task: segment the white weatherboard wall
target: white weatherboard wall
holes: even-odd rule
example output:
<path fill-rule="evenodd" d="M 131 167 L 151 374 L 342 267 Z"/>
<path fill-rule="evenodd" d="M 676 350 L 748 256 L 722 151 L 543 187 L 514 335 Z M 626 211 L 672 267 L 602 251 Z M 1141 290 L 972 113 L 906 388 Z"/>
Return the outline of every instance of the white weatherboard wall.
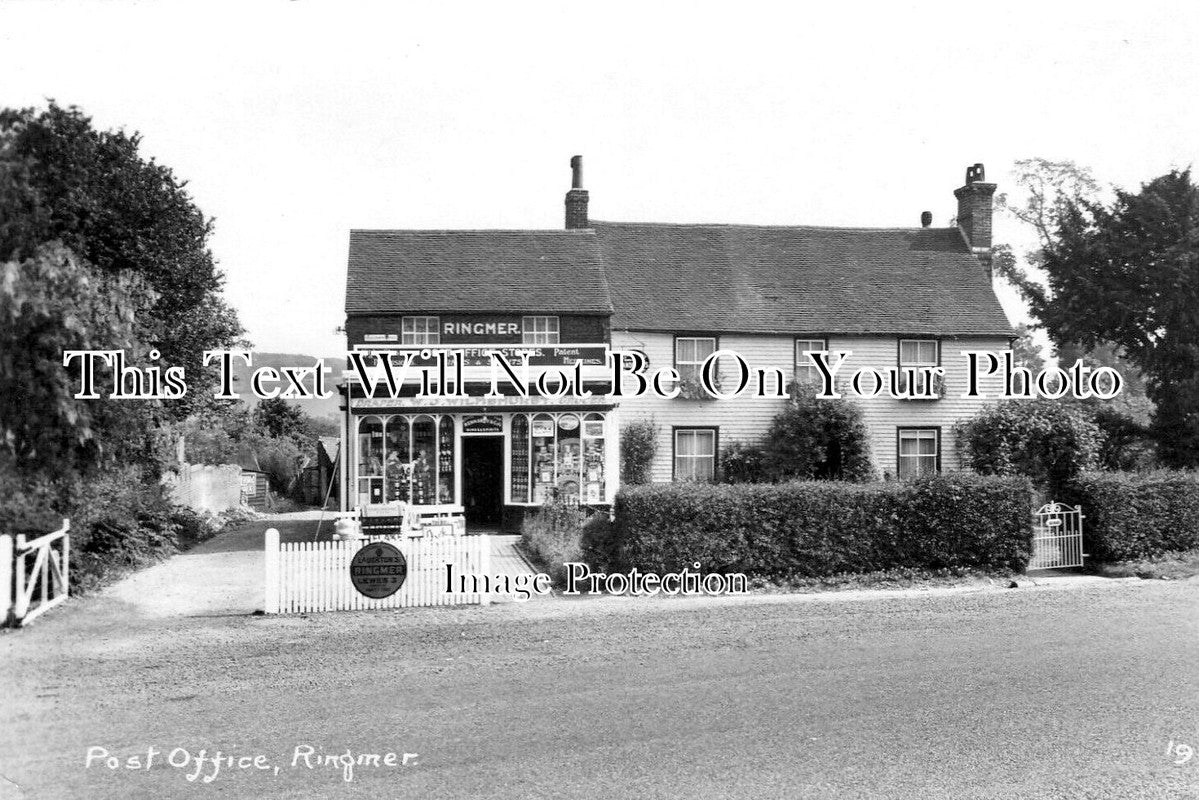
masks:
<path fill-rule="evenodd" d="M 1007 337 L 941 338 L 941 364 L 945 371 L 945 392 L 940 400 L 924 401 L 898 400 L 885 396 L 862 398 L 847 390 L 849 379 L 858 368 L 870 367 L 883 372 L 898 365 L 898 336 L 829 336 L 829 349 L 834 352 L 852 351 L 838 377 L 838 390 L 862 409 L 865 423 L 870 432 L 872 457 L 878 472 L 897 473 L 897 429 L 901 427 L 941 427 L 941 466 L 943 471 L 959 468 L 952 426 L 956 421 L 972 416 L 985 405 L 996 402 L 1003 385 L 1002 375 L 980 377 L 979 388 L 986 398 L 960 398 L 967 388 L 967 362 L 962 350 L 986 350 L 1001 353 L 1010 347 Z M 774 417 L 784 408 L 784 400 L 753 397 L 755 368 L 780 368 L 789 383 L 794 373 L 794 336 L 726 334 L 719 336 L 718 347 L 739 353 L 751 367 L 751 384 L 743 396 L 725 400 L 665 400 L 651 395 L 620 400 L 621 424 L 652 418 L 659 428 L 658 449 L 652 471 L 654 482 L 673 480 L 673 427 L 717 427 L 720 450 L 734 442 L 761 443 Z M 613 349 L 640 350 L 651 362 L 647 374 L 660 367 L 674 367 L 674 334 L 657 332 L 612 331 Z M 723 387 L 731 387 L 738 376 L 732 359 L 722 359 L 720 377 Z"/>

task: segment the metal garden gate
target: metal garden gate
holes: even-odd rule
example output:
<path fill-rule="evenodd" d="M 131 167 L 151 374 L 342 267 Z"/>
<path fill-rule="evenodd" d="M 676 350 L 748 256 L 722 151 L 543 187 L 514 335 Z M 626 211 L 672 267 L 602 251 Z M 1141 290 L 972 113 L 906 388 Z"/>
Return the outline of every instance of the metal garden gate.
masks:
<path fill-rule="evenodd" d="M 1083 566 L 1083 533 L 1081 509 L 1051 502 L 1042 506 L 1036 513 L 1034 529 L 1032 558 L 1028 566 L 1028 570 L 1078 567 Z"/>

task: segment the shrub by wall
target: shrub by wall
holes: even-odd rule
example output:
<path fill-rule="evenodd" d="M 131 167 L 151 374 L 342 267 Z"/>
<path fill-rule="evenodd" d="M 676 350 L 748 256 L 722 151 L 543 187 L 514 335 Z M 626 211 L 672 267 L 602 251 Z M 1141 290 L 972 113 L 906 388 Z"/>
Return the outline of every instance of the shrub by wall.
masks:
<path fill-rule="evenodd" d="M 1106 562 L 1143 558 L 1167 552 L 1199 548 L 1199 472 L 1161 470 L 1142 473 L 1086 473 L 1075 479 L 1069 492 L 1069 502 L 1081 505 L 1083 514 L 1084 548 L 1093 561 Z"/>
<path fill-rule="evenodd" d="M 1091 417 L 1088 409 L 1079 404 L 1055 400 L 1010 400 L 988 406 L 973 417 L 957 424 L 957 438 L 965 464 L 983 475 L 1024 475 L 1052 494 L 1059 495 L 1075 476 L 1098 467 L 1104 433 Z"/>
<path fill-rule="evenodd" d="M 796 482 L 781 484 L 700 485 L 666 484 L 624 488 L 617 494 L 610 547 L 614 563 L 597 565 L 611 569 L 669 572 L 699 562 L 702 571 L 733 572 L 779 580 L 896 568 L 964 568 L 986 570 L 1024 570 L 1031 552 L 1031 487 L 1027 479 L 954 473 L 907 483 Z"/>
<path fill-rule="evenodd" d="M 636 485 L 650 483 L 652 465 L 656 455 L 658 428 L 652 420 L 636 420 L 622 426 L 620 434 L 621 485 Z"/>

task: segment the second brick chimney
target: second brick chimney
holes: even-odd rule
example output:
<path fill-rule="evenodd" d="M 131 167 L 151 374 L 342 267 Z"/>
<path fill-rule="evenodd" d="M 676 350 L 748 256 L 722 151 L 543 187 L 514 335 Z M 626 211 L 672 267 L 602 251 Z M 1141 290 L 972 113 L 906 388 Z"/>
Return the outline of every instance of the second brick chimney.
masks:
<path fill-rule="evenodd" d="M 570 164 L 572 169 L 572 187 L 565 196 L 565 229 L 585 229 L 589 227 L 588 212 L 589 195 L 587 191 L 582 188 L 582 155 L 576 155 L 571 158 Z"/>
<path fill-rule="evenodd" d="M 953 192 L 958 201 L 957 224 L 965 236 L 973 252 L 977 256 L 989 275 L 991 274 L 992 222 L 993 209 L 992 200 L 997 184 L 985 182 L 985 172 L 983 164 L 977 163 L 967 168 L 965 185 Z"/>

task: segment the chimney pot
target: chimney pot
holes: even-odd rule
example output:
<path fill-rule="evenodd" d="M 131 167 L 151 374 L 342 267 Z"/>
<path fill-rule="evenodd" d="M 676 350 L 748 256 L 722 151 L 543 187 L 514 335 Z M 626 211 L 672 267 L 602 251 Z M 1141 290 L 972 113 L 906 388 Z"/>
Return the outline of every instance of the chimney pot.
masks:
<path fill-rule="evenodd" d="M 588 210 L 589 196 L 588 192 L 582 188 L 582 155 L 576 155 L 571 158 L 570 163 L 572 170 L 572 187 L 567 193 L 565 199 L 565 229 L 584 229 L 589 228 Z"/>
<path fill-rule="evenodd" d="M 570 163 L 572 170 L 572 189 L 583 189 L 582 181 L 583 177 L 582 172 L 582 155 L 576 155 L 571 158 Z"/>
<path fill-rule="evenodd" d="M 923 228 L 927 228 L 931 226 L 933 217 L 932 213 L 929 211 L 923 211 L 921 215 L 921 225 Z"/>

